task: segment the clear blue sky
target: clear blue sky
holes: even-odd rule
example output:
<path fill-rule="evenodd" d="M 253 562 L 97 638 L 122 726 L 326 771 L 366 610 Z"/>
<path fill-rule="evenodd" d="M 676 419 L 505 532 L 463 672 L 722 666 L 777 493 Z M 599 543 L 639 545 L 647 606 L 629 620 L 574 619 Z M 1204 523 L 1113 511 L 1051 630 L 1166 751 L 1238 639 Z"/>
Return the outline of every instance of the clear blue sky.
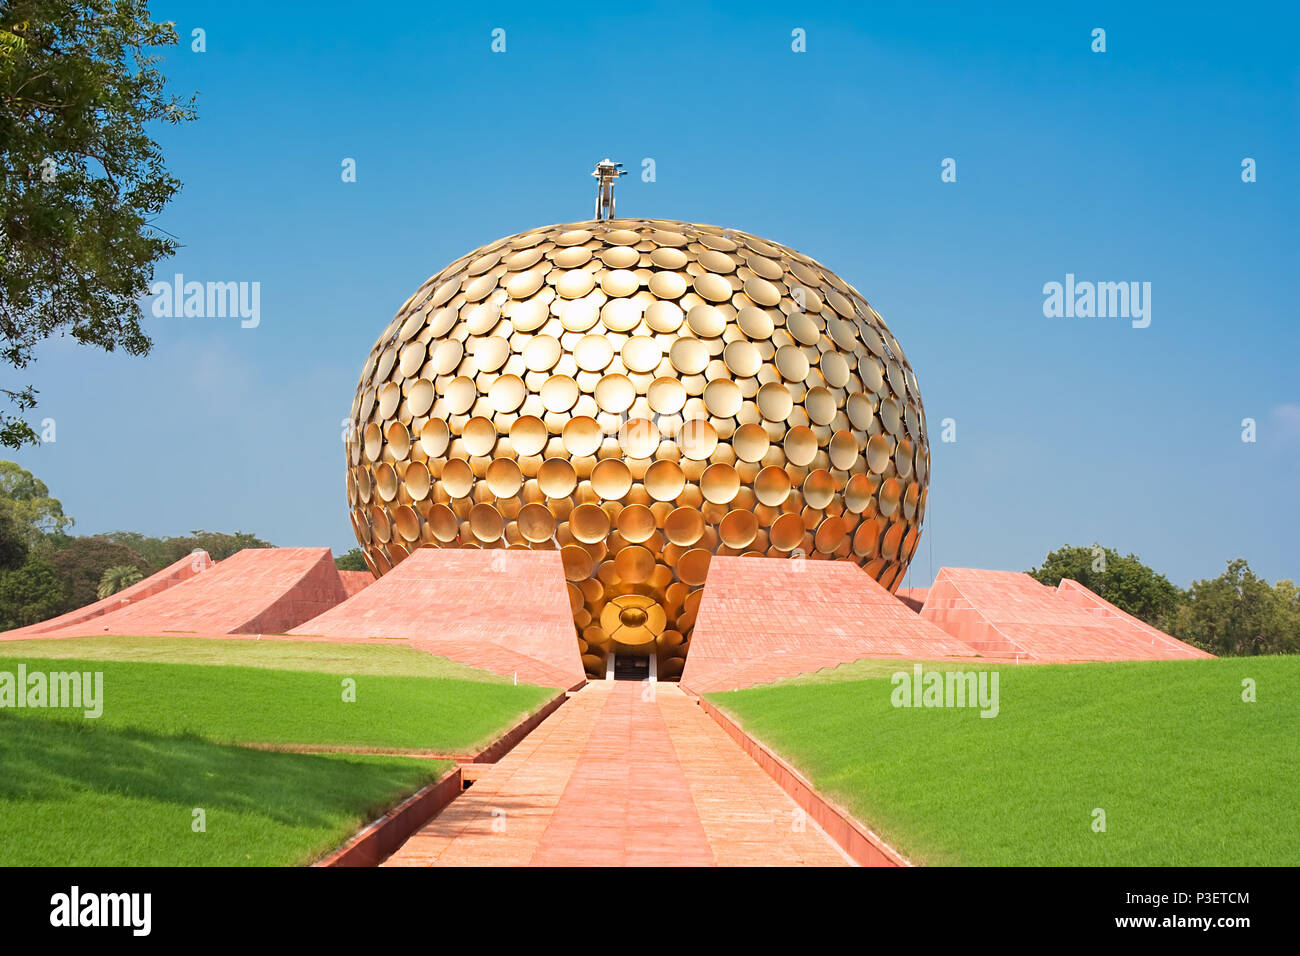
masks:
<path fill-rule="evenodd" d="M 235 319 L 148 319 L 155 352 L 139 360 L 52 341 L 31 374 L 58 441 L 16 456 L 50 486 L 84 534 L 126 528 L 156 535 L 243 529 L 282 545 L 354 546 L 345 507 L 342 429 L 363 360 L 397 307 L 428 276 L 479 244 L 536 226 L 590 217 L 594 162 L 608 155 L 634 170 L 618 187 L 620 213 L 731 225 L 790 245 L 824 262 L 862 290 L 899 338 L 920 380 L 933 445 L 930 508 L 910 583 L 923 586 L 941 565 L 1026 569 L 1057 545 L 1099 542 L 1139 556 L 1182 586 L 1241 555 L 1268 578 L 1300 577 L 1300 394 L 1296 294 L 1298 15 L 1290 5 L 1132 4 L 568 4 L 569 13 L 542 12 L 537 4 L 156 2 L 155 18 L 176 20 L 184 43 L 163 64 L 176 91 L 199 91 L 199 121 L 162 135 L 169 163 L 185 189 L 159 223 L 185 246 L 158 277 L 261 282 L 261 326 L 243 330 Z M 1142 330 L 1121 319 L 1043 317 L 1043 285 L 1069 273 L 1082 280 L 1151 282 L 1152 324 Z M 944 157 L 957 159 L 957 183 L 939 181 Z M 192 28 L 206 29 L 207 53 L 190 52 Z M 956 420 L 957 442 L 939 442 L 941 419 Z M 1242 158 L 1257 160 L 1258 182 L 1241 182 Z M 356 159 L 358 182 L 340 181 L 343 158 Z M 1258 441 L 1242 443 L 1241 420 L 1257 420 Z M 643 157 L 656 160 L 657 182 L 638 178 Z M 791 52 L 791 30 L 806 30 L 807 53 Z M 506 53 L 489 50 L 494 27 L 506 29 Z M 1106 29 L 1106 53 L 1090 52 L 1095 27 Z"/>

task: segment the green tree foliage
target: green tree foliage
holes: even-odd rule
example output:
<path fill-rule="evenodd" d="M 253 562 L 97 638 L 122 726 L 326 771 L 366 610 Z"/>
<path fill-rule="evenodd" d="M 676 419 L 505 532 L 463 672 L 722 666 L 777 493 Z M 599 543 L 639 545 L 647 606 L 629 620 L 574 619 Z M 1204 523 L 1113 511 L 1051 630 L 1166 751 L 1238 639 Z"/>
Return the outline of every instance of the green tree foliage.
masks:
<path fill-rule="evenodd" d="M 275 546 L 247 532 L 224 533 L 197 530 L 186 536 L 161 538 L 145 536 L 136 532 L 118 531 L 107 533 L 104 538 L 129 548 L 139 556 L 141 569 L 147 574 L 151 574 L 171 564 L 198 549 L 206 550 L 213 561 L 220 561 L 245 548 L 269 548 Z"/>
<path fill-rule="evenodd" d="M 61 612 L 65 604 L 64 589 L 55 569 L 37 553 L 31 552 L 21 567 L 0 573 L 0 629 L 9 629 L 43 621 Z"/>
<path fill-rule="evenodd" d="M 29 549 L 27 539 L 14 517 L 11 509 L 7 507 L 0 507 L 0 571 L 12 570 L 22 565 L 26 559 Z"/>
<path fill-rule="evenodd" d="M 71 610 L 98 600 L 98 588 L 106 570 L 115 566 L 140 564 L 141 557 L 131 549 L 102 536 L 84 536 L 63 539 L 56 550 L 50 550 L 45 558 L 58 575 L 64 587 L 66 605 L 60 610 Z"/>
<path fill-rule="evenodd" d="M 50 496 L 48 487 L 39 479 L 13 461 L 0 461 L 0 506 L 9 512 L 15 525 L 29 546 L 42 541 L 48 536 L 63 535 L 74 523 L 73 519 L 65 515 L 60 501 Z"/>
<path fill-rule="evenodd" d="M 1300 652 L 1300 590 L 1289 580 L 1280 581 L 1275 587 L 1253 573 L 1243 558 L 1228 562 L 1225 572 L 1217 578 L 1195 581 L 1189 589 L 1186 602 L 1179 612 L 1175 628 L 1179 637 L 1218 655 L 1238 656 Z"/>
<path fill-rule="evenodd" d="M 1054 586 L 1063 578 L 1073 579 L 1116 606 L 1155 627 L 1169 632 L 1183 593 L 1165 577 L 1144 564 L 1133 554 L 1122 556 L 1115 550 L 1095 545 L 1091 547 L 1076 547 L 1067 545 L 1048 554 L 1040 567 L 1027 572 L 1043 584 Z"/>
<path fill-rule="evenodd" d="M 151 22 L 145 0 L 6 0 L 0 7 L 0 241 L 0 356 L 16 371 L 31 364 L 37 344 L 55 334 L 70 334 L 80 343 L 136 355 L 147 354 L 152 344 L 141 328 L 139 299 L 146 294 L 156 263 L 172 254 L 177 243 L 149 226 L 181 186 L 165 167 L 161 150 L 145 129 L 152 122 L 177 124 L 195 117 L 194 103 L 168 94 L 155 50 L 178 42 L 173 24 Z M 22 415 L 36 405 L 35 389 L 15 384 L 1 389 L 18 413 L 0 412 L 0 443 L 15 448 L 39 440 Z"/>
<path fill-rule="evenodd" d="M 337 569 L 341 570 L 358 571 L 368 571 L 369 569 L 364 560 L 360 547 L 354 547 L 343 555 L 336 558 L 335 561 Z"/>
<path fill-rule="evenodd" d="M 143 575 L 135 565 L 118 565 L 106 569 L 101 578 L 97 591 L 97 597 L 101 600 L 119 592 L 143 579 Z"/>

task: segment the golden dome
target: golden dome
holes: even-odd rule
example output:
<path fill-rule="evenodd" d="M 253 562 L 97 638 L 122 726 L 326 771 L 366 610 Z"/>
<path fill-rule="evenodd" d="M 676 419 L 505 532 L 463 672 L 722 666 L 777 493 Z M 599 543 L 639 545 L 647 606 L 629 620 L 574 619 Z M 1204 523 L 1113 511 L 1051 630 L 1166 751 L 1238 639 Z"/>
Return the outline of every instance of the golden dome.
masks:
<path fill-rule="evenodd" d="M 532 548 L 561 551 L 583 664 L 599 675 L 609 652 L 658 654 L 661 676 L 679 675 L 712 554 L 854 560 L 887 588 L 896 589 L 918 544 L 925 507 L 930 452 L 916 377 L 884 322 L 859 293 L 823 265 L 784 246 L 733 229 L 664 220 L 616 219 L 550 226 L 498 240 L 457 260 L 424 283 L 381 334 L 364 366 L 351 412 L 347 490 L 354 528 L 370 568 L 380 576 L 418 547 Z"/>

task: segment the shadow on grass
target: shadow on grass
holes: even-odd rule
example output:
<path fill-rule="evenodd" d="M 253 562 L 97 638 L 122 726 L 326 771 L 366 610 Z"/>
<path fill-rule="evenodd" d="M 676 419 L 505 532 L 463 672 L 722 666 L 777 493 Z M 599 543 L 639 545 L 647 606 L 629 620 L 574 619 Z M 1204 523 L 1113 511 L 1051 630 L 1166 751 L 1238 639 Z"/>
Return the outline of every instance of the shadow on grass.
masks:
<path fill-rule="evenodd" d="M 393 758 L 330 757 L 261 751 L 214 743 L 190 734 L 168 736 L 135 729 L 99 727 L 84 723 L 0 713 L 0 801 L 41 801 L 83 792 L 152 800 L 184 807 L 252 814 L 279 824 L 301 827 L 332 827 L 349 815 L 375 816 L 446 768 L 431 761 L 426 769 L 409 761 L 399 763 Z"/>

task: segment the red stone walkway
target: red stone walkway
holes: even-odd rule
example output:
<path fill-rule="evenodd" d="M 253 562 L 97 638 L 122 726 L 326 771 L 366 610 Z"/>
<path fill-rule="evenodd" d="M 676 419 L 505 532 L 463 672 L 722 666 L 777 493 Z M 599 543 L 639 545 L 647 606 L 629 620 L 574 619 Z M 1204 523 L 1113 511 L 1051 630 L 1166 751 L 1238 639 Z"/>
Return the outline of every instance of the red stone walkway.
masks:
<path fill-rule="evenodd" d="M 591 682 L 481 777 L 473 787 L 422 828 L 384 864 L 394 866 L 538 865 L 543 866 L 666 865 L 847 865 L 848 858 L 738 746 L 674 684 L 622 682 Z"/>

